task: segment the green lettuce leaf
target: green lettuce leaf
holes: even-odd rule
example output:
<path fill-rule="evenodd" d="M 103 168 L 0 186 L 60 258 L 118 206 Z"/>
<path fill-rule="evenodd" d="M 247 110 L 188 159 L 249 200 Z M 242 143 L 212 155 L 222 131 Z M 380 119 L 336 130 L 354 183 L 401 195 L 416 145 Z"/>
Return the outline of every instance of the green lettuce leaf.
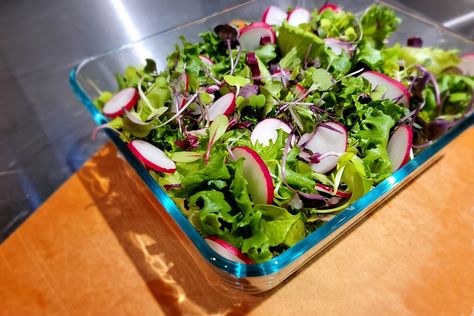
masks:
<path fill-rule="evenodd" d="M 411 47 L 402 47 L 400 50 L 400 59 L 404 60 L 407 66 L 420 65 L 426 68 L 435 75 L 439 75 L 444 69 L 455 66 L 459 65 L 460 59 L 457 50 L 444 50 L 436 48 L 426 47 L 421 48 Z"/>

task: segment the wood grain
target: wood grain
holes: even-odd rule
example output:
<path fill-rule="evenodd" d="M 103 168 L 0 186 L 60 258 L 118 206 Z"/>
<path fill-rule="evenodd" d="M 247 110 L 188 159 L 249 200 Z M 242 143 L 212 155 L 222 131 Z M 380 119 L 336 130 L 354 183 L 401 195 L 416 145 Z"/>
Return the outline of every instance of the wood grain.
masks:
<path fill-rule="evenodd" d="M 153 196 L 126 163 L 116 158 L 116 150 L 110 145 L 105 146 L 76 174 L 72 177 L 24 224 L 0 247 L 0 315 L 199 315 L 216 314 L 239 315 L 249 313 L 255 315 L 315 314 L 320 315 L 472 315 L 474 311 L 474 129 L 471 128 L 449 145 L 444 157 L 306 268 L 276 290 L 266 295 L 255 297 L 235 293 L 231 296 L 212 286 L 218 282 L 194 249 L 188 250 L 186 238 L 169 219 Z"/>

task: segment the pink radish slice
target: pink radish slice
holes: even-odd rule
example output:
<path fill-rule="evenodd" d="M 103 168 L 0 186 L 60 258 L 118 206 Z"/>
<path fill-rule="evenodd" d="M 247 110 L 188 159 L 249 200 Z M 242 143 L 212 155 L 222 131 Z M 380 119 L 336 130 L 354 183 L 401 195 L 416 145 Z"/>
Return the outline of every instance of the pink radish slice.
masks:
<path fill-rule="evenodd" d="M 413 133 L 411 127 L 403 125 L 396 128 L 389 140 L 387 147 L 387 151 L 390 159 L 392 163 L 392 172 L 396 171 L 409 161 L 410 157 L 410 151 L 412 147 L 412 143 Z"/>
<path fill-rule="evenodd" d="M 180 78 L 178 81 L 178 87 L 179 91 L 183 92 L 187 92 L 189 87 L 189 77 L 187 73 L 185 71 L 180 77 Z M 187 98 L 186 98 L 181 95 L 178 96 L 178 101 L 179 109 L 180 109 L 186 104 L 187 100 Z"/>
<path fill-rule="evenodd" d="M 388 99 L 394 100 L 398 103 L 402 103 L 405 107 L 409 107 L 410 95 L 407 89 L 399 82 L 381 73 L 376 72 L 372 71 L 366 71 L 359 75 L 367 80 L 371 83 L 373 89 L 380 85 L 387 87 L 388 91 L 386 92 L 384 97 Z"/>
<path fill-rule="evenodd" d="M 138 91 L 134 88 L 125 88 L 116 94 L 108 101 L 107 101 L 102 110 L 103 114 L 108 117 L 113 118 L 122 115 L 124 112 L 124 108 L 129 112 L 138 101 L 139 96 Z"/>
<path fill-rule="evenodd" d="M 319 183 L 317 185 L 316 183 L 316 188 L 318 191 L 333 195 L 335 195 L 342 198 L 349 198 L 353 195 L 352 194 L 351 192 L 346 192 L 338 190 L 337 190 L 335 194 L 333 188 L 327 186 Z"/>
<path fill-rule="evenodd" d="M 299 7 L 298 7 L 294 9 L 288 14 L 287 20 L 289 24 L 293 26 L 297 26 L 301 24 L 310 22 L 311 18 L 311 15 L 309 11 L 303 8 Z"/>
<path fill-rule="evenodd" d="M 332 4 L 325 4 L 320 8 L 319 13 L 320 14 L 326 10 L 331 10 L 337 13 L 342 11 L 342 9 L 336 5 Z"/>
<path fill-rule="evenodd" d="M 210 236 L 204 239 L 211 249 L 212 249 L 221 256 L 231 261 L 248 264 L 252 264 L 254 262 L 251 260 L 236 248 L 230 244 L 214 236 Z"/>
<path fill-rule="evenodd" d="M 168 173 L 172 173 L 176 171 L 176 166 L 174 162 L 161 150 L 153 145 L 145 141 L 141 140 L 132 140 L 128 145 L 128 147 L 133 154 L 148 167 L 154 170 L 161 172 Z"/>
<path fill-rule="evenodd" d="M 329 47 L 336 55 L 340 55 L 344 50 L 347 54 L 351 54 L 351 44 L 348 43 L 334 38 L 325 38 L 324 40 L 326 47 Z"/>
<path fill-rule="evenodd" d="M 295 96 L 298 96 L 296 97 L 303 95 L 305 92 L 306 94 L 306 89 L 302 86 L 300 84 L 296 84 L 294 91 Z"/>
<path fill-rule="evenodd" d="M 199 55 L 200 60 L 204 63 L 210 66 L 214 65 L 213 61 L 208 57 L 203 55 Z"/>
<path fill-rule="evenodd" d="M 262 22 L 253 22 L 240 30 L 240 35 L 239 39 L 241 47 L 244 49 L 252 51 L 257 49 L 260 45 L 261 39 L 265 37 L 269 37 L 272 44 L 276 43 L 276 36 L 275 32 L 271 26 L 266 23 Z"/>
<path fill-rule="evenodd" d="M 274 188 L 272 179 L 269 171 L 263 160 L 261 158 L 256 152 L 249 148 L 244 146 L 240 146 L 232 149 L 232 152 L 236 159 L 243 158 L 245 159 L 244 164 L 244 176 L 247 181 L 247 189 L 253 202 L 257 204 L 272 204 L 274 197 Z"/>
<path fill-rule="evenodd" d="M 262 18 L 262 22 L 264 22 L 270 25 L 281 25 L 283 21 L 287 19 L 287 13 L 278 7 L 274 6 L 269 6 L 264 12 Z"/>
<path fill-rule="evenodd" d="M 460 64 L 458 66 L 462 71 L 465 75 L 472 76 L 474 75 L 474 53 L 470 53 L 463 56 L 462 55 L 462 60 Z"/>
<path fill-rule="evenodd" d="M 298 145 L 301 146 L 306 143 L 305 148 L 310 150 L 314 154 L 323 154 L 329 152 L 344 153 L 347 148 L 347 139 L 348 137 L 346 128 L 342 124 L 335 122 L 328 122 L 324 124 L 340 132 L 337 132 L 323 126 L 319 126 L 310 140 L 312 133 L 303 134 L 299 140 Z M 336 167 L 339 158 L 336 156 L 326 156 L 318 163 L 312 163 L 310 168 L 319 173 L 326 173 Z"/>
<path fill-rule="evenodd" d="M 264 146 L 268 146 L 272 140 L 274 143 L 278 137 L 278 129 L 282 129 L 286 133 L 290 134 L 291 128 L 285 123 L 280 120 L 272 118 L 269 118 L 264 120 L 257 124 L 252 132 L 250 137 L 252 144 L 258 143 Z"/>
<path fill-rule="evenodd" d="M 235 106 L 235 97 L 234 93 L 230 92 L 221 97 L 214 102 L 209 108 L 208 113 L 208 117 L 210 121 L 213 121 L 217 116 L 222 114 L 227 116 L 233 113 Z"/>

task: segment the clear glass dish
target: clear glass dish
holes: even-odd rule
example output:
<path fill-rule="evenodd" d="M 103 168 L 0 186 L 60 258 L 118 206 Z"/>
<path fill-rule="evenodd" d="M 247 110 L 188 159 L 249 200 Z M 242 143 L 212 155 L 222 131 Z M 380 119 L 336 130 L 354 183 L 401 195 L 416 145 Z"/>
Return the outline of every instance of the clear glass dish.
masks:
<path fill-rule="evenodd" d="M 438 152 L 474 122 L 474 116 L 470 115 L 431 146 L 418 154 L 407 164 L 349 207 L 295 245 L 280 255 L 267 262 L 247 265 L 227 260 L 213 251 L 186 218 L 168 195 L 155 181 L 115 133 L 107 132 L 109 137 L 151 190 L 170 216 L 190 240 L 186 246 L 193 245 L 216 273 L 227 289 L 236 289 L 251 293 L 263 292 L 278 285 L 365 216 L 436 159 Z M 129 65 L 143 64 L 146 57 L 156 59 L 158 68 L 164 68 L 165 58 L 174 48 L 181 34 L 191 41 L 197 41 L 199 33 L 237 18 L 251 20 L 259 20 L 265 8 L 269 5 L 277 5 L 283 8 L 290 6 L 302 6 L 308 8 L 320 7 L 324 1 L 320 0 L 311 1 L 271 0 L 258 1 L 254 0 L 225 10 L 221 13 L 180 26 L 145 39 L 85 60 L 75 67 L 70 74 L 70 81 L 74 92 L 92 115 L 97 124 L 104 124 L 107 120 L 93 105 L 92 100 L 98 96 L 97 87 L 103 90 L 116 91 L 117 87 L 114 73 L 121 72 Z M 474 43 L 437 25 L 394 8 L 403 20 L 402 24 L 390 41 L 405 42 L 407 38 L 414 36 L 422 36 L 425 45 L 446 48 L 455 48 L 464 53 L 474 51 Z M 361 12 L 375 1 L 368 0 L 339 0 L 338 4 L 354 12 Z"/>

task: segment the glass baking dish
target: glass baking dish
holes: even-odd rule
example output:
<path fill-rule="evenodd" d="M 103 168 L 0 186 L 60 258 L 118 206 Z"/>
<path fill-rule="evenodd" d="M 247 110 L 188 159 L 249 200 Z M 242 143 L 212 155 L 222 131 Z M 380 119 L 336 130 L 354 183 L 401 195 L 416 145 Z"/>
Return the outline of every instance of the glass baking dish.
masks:
<path fill-rule="evenodd" d="M 407 164 L 349 207 L 285 252 L 269 261 L 258 264 L 243 264 L 227 260 L 212 250 L 187 219 L 164 190 L 160 187 L 117 135 L 110 131 L 106 131 L 119 150 L 151 190 L 167 212 L 191 242 L 186 242 L 186 247 L 193 245 L 200 254 L 219 277 L 226 289 L 235 289 L 249 293 L 256 293 L 268 290 L 278 285 L 345 232 L 418 174 L 439 156 L 440 150 L 474 122 L 474 116 L 470 115 L 432 145 L 418 154 Z M 302 6 L 310 9 L 321 6 L 324 0 L 311 1 L 271 0 L 258 1 L 254 0 L 225 10 L 219 13 L 152 36 L 145 39 L 85 60 L 75 67 L 70 74 L 70 81 L 74 92 L 92 115 L 97 124 L 103 124 L 108 120 L 94 107 L 92 100 L 98 96 L 97 88 L 116 92 L 117 86 L 114 73 L 122 73 L 128 65 L 144 64 L 145 57 L 156 59 L 158 69 L 164 68 L 166 56 L 173 50 L 180 36 L 184 35 L 189 41 L 196 41 L 200 32 L 210 29 L 219 24 L 226 23 L 234 19 L 259 20 L 264 9 L 269 5 L 277 5 L 283 8 L 290 6 Z M 426 46 L 435 46 L 443 48 L 456 48 L 463 53 L 474 51 L 473 42 L 432 23 L 394 8 L 403 21 L 400 27 L 390 41 L 405 42 L 408 37 L 421 36 Z M 361 12 L 375 1 L 367 0 L 341 0 L 336 3 L 353 12 Z"/>

